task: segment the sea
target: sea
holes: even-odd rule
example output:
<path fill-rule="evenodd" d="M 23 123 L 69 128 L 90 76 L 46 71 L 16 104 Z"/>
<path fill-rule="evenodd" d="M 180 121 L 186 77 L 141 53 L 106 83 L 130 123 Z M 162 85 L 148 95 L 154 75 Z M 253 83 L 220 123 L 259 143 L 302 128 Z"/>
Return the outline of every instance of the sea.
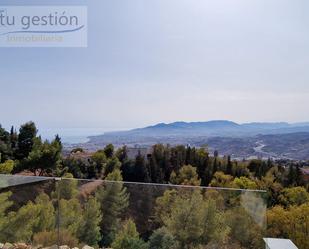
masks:
<path fill-rule="evenodd" d="M 57 134 L 60 136 L 62 143 L 67 144 L 76 144 L 85 143 L 89 141 L 89 136 L 102 135 L 106 132 L 109 131 L 113 131 L 109 129 L 97 128 L 53 128 L 51 129 L 45 129 L 39 130 L 38 134 L 43 138 L 41 139 L 52 141 L 50 140 L 54 139 Z"/>

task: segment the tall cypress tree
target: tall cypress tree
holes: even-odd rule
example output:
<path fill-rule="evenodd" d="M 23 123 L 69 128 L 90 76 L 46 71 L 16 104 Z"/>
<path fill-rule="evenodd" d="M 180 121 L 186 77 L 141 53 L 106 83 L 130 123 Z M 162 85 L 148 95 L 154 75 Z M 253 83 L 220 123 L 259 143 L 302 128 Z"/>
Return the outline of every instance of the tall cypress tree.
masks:
<path fill-rule="evenodd" d="M 232 175 L 232 168 L 233 164 L 232 166 L 231 156 L 229 155 L 227 158 L 227 162 L 226 173 L 230 175 Z"/>

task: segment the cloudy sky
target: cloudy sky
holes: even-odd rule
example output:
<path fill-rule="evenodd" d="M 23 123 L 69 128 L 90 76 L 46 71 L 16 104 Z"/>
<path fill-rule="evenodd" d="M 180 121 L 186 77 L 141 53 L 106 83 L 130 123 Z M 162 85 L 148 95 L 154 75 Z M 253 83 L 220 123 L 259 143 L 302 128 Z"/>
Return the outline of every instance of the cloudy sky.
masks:
<path fill-rule="evenodd" d="M 0 94 L 1 116 L 0 123 L 6 127 L 12 124 L 17 125 L 29 120 L 36 121 L 41 130 L 74 129 L 79 128 L 109 130 L 116 130 L 143 126 L 160 122 L 187 121 L 202 121 L 216 119 L 227 119 L 239 122 L 262 121 L 283 121 L 294 122 L 309 121 L 309 2 L 304 0 L 123 0 L 91 0 L 87 1 L 74 1 L 74 4 L 88 5 L 88 48 L 0 48 Z M 71 4 L 72 1 L 48 0 L 43 3 L 54 5 L 60 4 Z M 1 5 L 17 4 L 24 5 L 24 1 L 8 0 L 1 0 Z M 26 4 L 41 5 L 42 1 L 29 0 Z"/>

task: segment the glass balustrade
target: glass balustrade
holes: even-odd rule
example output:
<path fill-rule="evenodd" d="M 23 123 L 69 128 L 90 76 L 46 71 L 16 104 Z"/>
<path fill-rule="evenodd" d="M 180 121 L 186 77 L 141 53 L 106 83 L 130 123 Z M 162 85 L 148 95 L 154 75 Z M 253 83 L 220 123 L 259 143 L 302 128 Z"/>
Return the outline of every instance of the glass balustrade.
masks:
<path fill-rule="evenodd" d="M 3 248 L 7 249 L 14 248 L 24 249 L 29 248 L 81 248 L 146 249 L 174 249 L 251 248 L 263 248 L 266 225 L 266 208 L 265 195 L 263 191 L 187 186 L 135 183 L 114 181 L 92 180 L 84 180 L 56 178 L 0 175 L 0 242 Z"/>

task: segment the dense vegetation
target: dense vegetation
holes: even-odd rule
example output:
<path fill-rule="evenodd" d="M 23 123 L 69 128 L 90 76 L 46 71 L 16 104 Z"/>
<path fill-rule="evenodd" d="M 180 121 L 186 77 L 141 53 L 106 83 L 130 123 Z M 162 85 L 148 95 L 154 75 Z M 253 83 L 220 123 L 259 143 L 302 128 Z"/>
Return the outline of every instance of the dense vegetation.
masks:
<path fill-rule="evenodd" d="M 147 189 L 143 192 L 145 200 L 141 202 L 136 196 L 141 194 L 140 190 L 133 190 L 119 182 L 98 186 L 91 194 L 81 197 L 77 181 L 70 180 L 69 182 L 59 182 L 55 190 L 38 194 L 36 199 L 20 207 L 14 209 L 11 199 L 14 192 L 4 192 L 0 194 L 0 241 L 9 238 L 16 241 L 33 241 L 39 244 L 47 245 L 56 240 L 55 225 L 60 226 L 62 239 L 66 244 L 74 246 L 82 242 L 94 246 L 109 246 L 115 249 L 134 248 L 214 248 L 220 244 L 220 248 L 261 248 L 261 242 L 254 238 L 262 237 L 262 228 L 242 211 L 238 195 L 227 196 L 217 191 L 209 191 L 198 189 L 187 191 L 180 191 L 176 188 L 157 192 Z M 10 132 L 0 127 L 0 173 L 8 174 L 22 172 L 28 172 L 42 176 L 62 176 L 79 178 L 112 180 L 113 181 L 161 183 L 181 185 L 206 186 L 246 189 L 259 189 L 266 190 L 267 214 L 267 236 L 272 237 L 290 238 L 301 249 L 309 248 L 309 197 L 308 188 L 298 164 L 287 167 L 283 167 L 269 160 L 234 161 L 228 156 L 223 158 L 219 157 L 217 152 L 210 156 L 206 148 L 197 148 L 179 145 L 174 147 L 160 144 L 154 145 L 148 154 L 137 153 L 136 157 L 131 160 L 128 156 L 128 150 L 126 146 L 116 149 L 111 144 L 92 154 L 85 156 L 81 148 L 74 149 L 69 156 L 63 157 L 61 140 L 57 135 L 53 141 L 43 141 L 37 134 L 37 129 L 34 123 L 30 122 L 21 126 L 18 133 L 12 128 Z M 136 202 L 153 214 L 144 214 L 151 225 L 141 226 L 133 210 Z M 61 225 L 54 218 L 57 208 L 61 209 Z M 55 204 L 56 192 L 60 196 L 59 207 Z M 186 218 L 191 226 L 184 226 L 184 217 Z M 19 224 L 27 224 L 27 229 Z"/>

